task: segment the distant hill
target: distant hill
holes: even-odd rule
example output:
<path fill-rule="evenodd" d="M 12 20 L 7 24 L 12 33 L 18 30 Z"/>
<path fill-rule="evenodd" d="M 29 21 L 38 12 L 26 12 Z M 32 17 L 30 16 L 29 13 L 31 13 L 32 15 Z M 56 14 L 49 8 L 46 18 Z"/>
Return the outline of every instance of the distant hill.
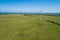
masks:
<path fill-rule="evenodd" d="M 52 16 L 55 15 L 59 15 L 60 17 L 60 13 L 12 13 L 4 12 L 0 12 L 0 15 L 7 14 L 37 14 L 44 15 L 48 15 Z"/>

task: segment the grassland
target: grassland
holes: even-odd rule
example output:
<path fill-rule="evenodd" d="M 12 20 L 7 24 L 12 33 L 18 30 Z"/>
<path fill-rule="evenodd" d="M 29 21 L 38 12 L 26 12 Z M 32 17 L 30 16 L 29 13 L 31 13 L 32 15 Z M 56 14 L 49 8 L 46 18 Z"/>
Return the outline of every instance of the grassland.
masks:
<path fill-rule="evenodd" d="M 15 15 L 17 14 L 10 14 L 6 15 L 0 15 L 0 40 L 60 40 L 60 25 L 55 24 L 53 23 L 47 22 L 47 20 L 54 21 L 58 23 L 60 23 L 60 17 L 58 16 L 48 16 L 40 15 L 26 16 L 21 14 Z"/>

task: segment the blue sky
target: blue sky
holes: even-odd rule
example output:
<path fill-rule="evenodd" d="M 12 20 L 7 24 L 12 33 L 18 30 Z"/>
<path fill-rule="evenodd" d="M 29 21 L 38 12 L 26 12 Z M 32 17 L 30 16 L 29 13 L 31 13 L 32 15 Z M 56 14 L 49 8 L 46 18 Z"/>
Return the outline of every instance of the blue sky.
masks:
<path fill-rule="evenodd" d="M 60 0 L 0 0 L 0 12 L 52 12 L 57 13 L 55 12 L 59 13 L 60 11 Z"/>

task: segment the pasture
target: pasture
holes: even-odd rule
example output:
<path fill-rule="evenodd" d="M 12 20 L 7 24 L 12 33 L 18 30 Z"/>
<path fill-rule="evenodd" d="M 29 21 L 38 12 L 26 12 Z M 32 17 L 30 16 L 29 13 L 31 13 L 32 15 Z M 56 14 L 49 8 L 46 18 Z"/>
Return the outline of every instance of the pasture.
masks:
<path fill-rule="evenodd" d="M 7 15 L 0 15 L 0 40 L 60 40 L 60 25 L 56 25 L 58 24 L 48 22 L 47 20 L 57 22 L 55 23 L 60 23 L 60 16 L 52 16 L 38 15 L 28 16 L 21 14 L 9 14 Z"/>

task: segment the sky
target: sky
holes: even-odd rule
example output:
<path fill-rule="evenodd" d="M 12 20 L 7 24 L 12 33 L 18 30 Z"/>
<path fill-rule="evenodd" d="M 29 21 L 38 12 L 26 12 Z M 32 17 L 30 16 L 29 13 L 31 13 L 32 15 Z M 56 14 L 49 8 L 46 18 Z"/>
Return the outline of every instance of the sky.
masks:
<path fill-rule="evenodd" d="M 60 0 L 0 0 L 0 12 L 40 12 L 44 13 L 42 12 L 47 13 L 45 12 L 52 13 L 60 13 Z"/>

